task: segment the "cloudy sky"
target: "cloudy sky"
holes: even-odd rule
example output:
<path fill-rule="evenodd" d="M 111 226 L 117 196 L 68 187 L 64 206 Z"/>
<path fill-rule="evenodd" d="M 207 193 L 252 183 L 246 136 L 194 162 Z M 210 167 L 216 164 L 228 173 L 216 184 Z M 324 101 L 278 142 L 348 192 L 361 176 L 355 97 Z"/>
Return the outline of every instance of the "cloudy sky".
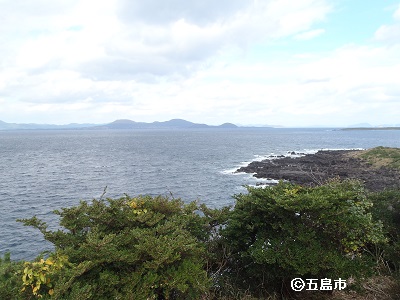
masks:
<path fill-rule="evenodd" d="M 12 123 L 104 123 L 123 118 L 148 122 L 182 118 L 195 122 L 214 124 L 229 122 L 240 124 L 268 124 L 290 126 L 343 126 L 366 122 L 373 125 L 400 124 L 400 2 L 387 0 L 148 0 L 0 0 L 0 120 Z"/>

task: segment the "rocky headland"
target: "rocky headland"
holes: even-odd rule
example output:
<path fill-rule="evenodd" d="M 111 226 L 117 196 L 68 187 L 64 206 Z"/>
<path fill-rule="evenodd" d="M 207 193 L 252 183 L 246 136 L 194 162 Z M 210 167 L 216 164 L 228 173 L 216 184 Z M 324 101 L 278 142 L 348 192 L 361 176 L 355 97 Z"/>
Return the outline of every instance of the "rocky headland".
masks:
<path fill-rule="evenodd" d="M 254 173 L 254 177 L 279 180 L 283 180 L 302 185 L 306 185 L 310 186 L 320 184 L 331 178 L 338 178 L 345 179 L 350 178 L 362 180 L 369 191 L 379 191 L 388 188 L 400 188 L 400 170 L 391 166 L 388 159 L 371 160 L 371 155 L 367 155 L 374 152 L 359 150 L 321 150 L 314 154 L 308 154 L 298 157 L 271 157 L 265 160 L 251 162 L 248 166 L 239 168 L 236 172 Z M 394 149 L 400 153 L 400 149 L 379 147 L 374 149 L 382 150 L 390 149 L 391 152 Z"/>

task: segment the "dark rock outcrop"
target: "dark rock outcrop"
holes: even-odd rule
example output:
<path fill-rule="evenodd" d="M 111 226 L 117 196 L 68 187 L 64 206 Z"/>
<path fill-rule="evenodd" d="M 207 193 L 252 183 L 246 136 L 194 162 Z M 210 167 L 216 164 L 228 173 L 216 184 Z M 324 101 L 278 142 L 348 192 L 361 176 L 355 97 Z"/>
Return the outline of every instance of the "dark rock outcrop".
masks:
<path fill-rule="evenodd" d="M 258 178 L 264 178 L 280 180 L 284 180 L 302 185 L 316 185 L 324 182 L 328 179 L 338 177 L 342 179 L 349 178 L 359 179 L 365 183 L 366 188 L 372 191 L 378 191 L 387 188 L 400 188 L 400 171 L 384 167 L 376 168 L 371 166 L 360 158 L 354 157 L 355 150 L 332 150 L 330 151 L 320 151 L 314 154 L 310 154 L 300 157 L 287 157 L 253 162 L 248 165 L 237 170 L 237 172 L 255 173 L 254 176 Z"/>

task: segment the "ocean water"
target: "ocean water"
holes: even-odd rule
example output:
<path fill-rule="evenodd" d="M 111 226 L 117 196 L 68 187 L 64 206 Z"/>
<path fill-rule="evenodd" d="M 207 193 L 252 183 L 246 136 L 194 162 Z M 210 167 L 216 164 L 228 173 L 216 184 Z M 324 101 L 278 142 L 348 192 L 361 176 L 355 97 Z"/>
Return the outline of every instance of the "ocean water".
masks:
<path fill-rule="evenodd" d="M 302 152 L 311 152 L 321 149 L 348 149 L 384 146 L 400 147 L 400 131 L 346 131 L 323 129 L 203 129 L 194 130 L 160 131 L 151 130 L 129 131 L 108 130 L 101 131 L 85 130 L 23 131 L 0 131 L 0 256 L 9 251 L 13 259 L 32 259 L 42 251 L 52 249 L 51 245 L 44 240 L 38 231 L 16 222 L 17 218 L 29 218 L 35 215 L 49 224 L 51 229 L 57 226 L 58 218 L 51 212 L 55 209 L 77 205 L 80 200 L 89 200 L 100 197 L 106 187 L 106 197 L 119 197 L 125 194 L 132 196 L 141 194 L 160 195 L 172 195 L 187 202 L 195 200 L 213 207 L 235 204 L 232 195 L 245 192 L 244 185 L 254 185 L 259 181 L 250 174 L 234 174 L 235 169 L 254 160 L 260 160 L 272 154 L 278 155 L 293 151 Z"/>

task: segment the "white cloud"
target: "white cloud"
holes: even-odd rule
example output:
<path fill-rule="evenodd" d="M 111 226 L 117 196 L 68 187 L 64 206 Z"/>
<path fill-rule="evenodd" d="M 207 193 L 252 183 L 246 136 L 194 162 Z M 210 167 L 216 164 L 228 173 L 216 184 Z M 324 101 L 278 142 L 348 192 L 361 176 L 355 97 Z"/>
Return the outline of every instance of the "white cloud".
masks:
<path fill-rule="evenodd" d="M 319 36 L 325 33 L 325 30 L 323 29 L 313 29 L 315 30 L 311 30 L 297 34 L 294 38 L 298 40 L 310 40 Z"/>
<path fill-rule="evenodd" d="M 374 37 L 376 40 L 386 42 L 391 45 L 400 43 L 400 4 L 399 4 L 393 15 L 393 17 L 394 23 L 389 25 L 385 24 L 379 27 L 375 33 Z"/>
<path fill-rule="evenodd" d="M 309 29 L 316 22 L 324 20 L 326 16 L 333 8 L 325 1 L 311 0 L 298 1 L 282 0 L 271 1 L 268 7 L 266 16 L 279 23 L 279 26 L 275 36 L 281 36 L 292 35 Z"/>
<path fill-rule="evenodd" d="M 376 31 L 375 35 L 375 39 L 379 41 L 383 41 L 387 42 L 391 44 L 395 44 L 400 42 L 400 24 L 395 24 L 391 25 L 383 25 Z"/>
<path fill-rule="evenodd" d="M 114 77 L 120 75 L 122 79 L 128 79 L 128 74 L 132 74 L 131 79 L 141 80 L 147 78 L 178 74 L 187 76 L 198 68 L 198 63 L 202 63 L 229 47 L 245 48 L 253 42 L 259 42 L 276 37 L 294 34 L 306 30 L 315 22 L 323 19 L 330 9 L 325 0 L 308 0 L 296 1 L 296 5 L 287 5 L 286 0 L 252 1 L 205 1 L 193 3 L 181 0 L 165 2 L 153 1 L 127 1 L 127 0 L 100 2 L 92 0 L 51 2 L 47 0 L 19 1 L 20 2 L 2 1 L 0 14 L 4 19 L 2 29 L 5 37 L 1 54 L 5 59 L 0 62 L 7 67 L 28 71 L 44 72 L 48 68 L 65 68 L 80 72 L 87 77 L 97 79 Z"/>
<path fill-rule="evenodd" d="M 263 2 L 255 1 L 244 2 L 240 1 L 218 2 L 207 1 L 195 4 L 185 1 L 177 0 L 162 4 L 158 7 L 154 1 L 144 2 L 121 1 L 121 6 L 119 11 L 121 18 L 120 28 L 104 45 L 104 55 L 90 60 L 82 66 L 84 75 L 92 78 L 107 79 L 120 76 L 122 80 L 128 78 L 143 81 L 154 81 L 154 77 L 167 76 L 182 76 L 186 77 L 203 65 L 203 63 L 229 48 L 234 47 L 245 49 L 254 42 L 260 42 L 294 34 L 307 29 L 315 22 L 320 21 L 331 10 L 324 0 L 307 0 L 297 1 L 295 5 L 288 6 L 285 1 L 272 0 Z"/>
<path fill-rule="evenodd" d="M 128 23 L 135 23 L 139 22 L 147 24 L 164 25 L 175 22 L 177 20 L 184 19 L 191 23 L 203 26 L 210 23 L 225 19 L 243 9 L 246 9 L 249 3 L 254 1 L 228 0 L 211 1 L 213 0 L 192 1 L 178 0 L 162 1 L 154 0 L 140 1 L 120 0 L 118 14 L 122 20 Z"/>
<path fill-rule="evenodd" d="M 132 1 L 124 0 L 96 1 L 92 0 L 66 1 L 35 0 L 31 1 L 4 1 L 0 1 L 0 18 L 2 22 L 0 29 L 0 112 L 11 122 L 22 121 L 56 123 L 85 122 L 105 122 L 120 118 L 128 118 L 140 121 L 164 120 L 179 117 L 193 121 L 214 124 L 225 122 L 297 125 L 321 124 L 328 120 L 332 124 L 354 123 L 368 121 L 363 119 L 351 121 L 356 115 L 365 118 L 369 108 L 383 115 L 388 108 L 390 112 L 399 111 L 400 82 L 397 75 L 400 71 L 399 48 L 394 41 L 399 41 L 400 24 L 384 25 L 375 34 L 376 39 L 393 41 L 392 47 L 380 47 L 349 45 L 319 54 L 291 50 L 281 57 L 266 53 L 260 58 L 249 57 L 258 46 L 266 51 L 276 43 L 293 39 L 306 40 L 316 38 L 325 32 L 319 25 L 333 9 L 328 0 L 203 1 Z M 394 14 L 395 21 L 400 13 L 400 7 Z M 300 43 L 291 41 L 288 49 Z"/>
<path fill-rule="evenodd" d="M 393 14 L 395 20 L 400 21 L 400 5 L 399 3 L 398 7 L 395 12 L 394 15 Z"/>

